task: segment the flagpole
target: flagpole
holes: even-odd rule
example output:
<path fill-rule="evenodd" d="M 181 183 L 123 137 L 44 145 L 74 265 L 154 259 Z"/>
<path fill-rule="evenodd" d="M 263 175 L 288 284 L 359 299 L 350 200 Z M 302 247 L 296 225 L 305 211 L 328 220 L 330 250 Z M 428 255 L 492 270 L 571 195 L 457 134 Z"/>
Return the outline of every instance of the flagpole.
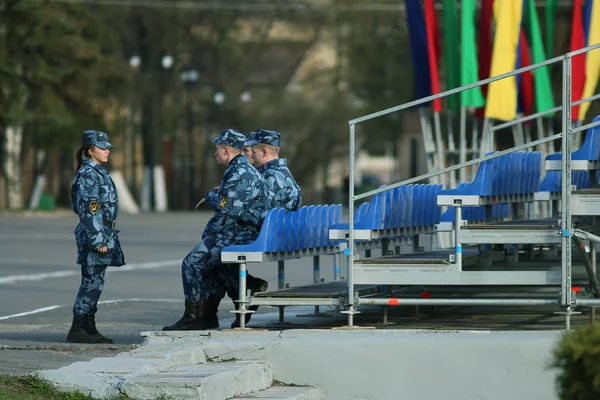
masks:
<path fill-rule="evenodd" d="M 479 125 L 479 120 L 475 117 L 472 119 L 473 121 L 472 138 L 471 155 L 472 159 L 478 153 L 479 147 L 478 148 L 479 142 L 479 133 L 478 129 Z M 470 170 L 471 179 L 472 181 L 475 177 L 477 168 L 473 165 Z"/>
<path fill-rule="evenodd" d="M 553 118 L 548 118 L 548 136 L 550 136 L 554 135 L 554 122 Z M 549 146 L 548 150 L 548 154 L 553 154 L 556 152 L 555 147 L 554 141 L 550 141 L 549 143 L 548 141 Z"/>
<path fill-rule="evenodd" d="M 459 141 L 460 151 L 460 158 L 459 160 L 461 164 L 465 163 L 467 161 L 467 157 L 466 150 L 467 150 L 466 143 L 466 114 L 467 112 L 466 107 L 461 107 L 460 122 L 460 137 Z M 466 169 L 462 167 L 459 171 L 460 182 L 466 182 Z M 475 139 L 474 137 L 472 144 L 473 146 L 475 143 Z M 476 132 L 476 129 L 473 131 Z"/>
<path fill-rule="evenodd" d="M 449 153 L 447 163 L 448 161 L 448 165 L 454 165 L 456 159 L 455 154 L 456 156 L 456 148 L 454 139 L 453 120 L 453 114 L 452 110 L 448 110 L 447 126 L 448 138 L 448 147 Z M 450 174 L 450 187 L 456 187 L 456 183 L 457 173 L 452 171 Z"/>
<path fill-rule="evenodd" d="M 487 117 L 485 117 L 483 123 L 482 131 L 481 144 L 479 149 L 479 153 L 480 157 L 481 157 L 485 156 L 486 152 L 486 151 L 490 146 L 491 145 L 493 149 L 493 143 L 489 143 L 489 131 L 491 124 L 491 120 Z"/>
<path fill-rule="evenodd" d="M 444 144 L 441 133 L 441 125 L 440 112 L 434 112 L 434 126 L 435 132 L 436 148 L 438 163 L 438 168 L 441 169 L 445 168 L 444 155 Z M 447 187 L 448 180 L 444 177 L 440 176 L 440 183 L 446 183 Z"/>
<path fill-rule="evenodd" d="M 525 140 L 526 143 L 530 143 L 532 141 L 531 126 L 527 124 L 524 124 L 524 128 Z M 530 151 L 533 151 L 533 148 L 531 147 L 527 149 Z"/>
<path fill-rule="evenodd" d="M 423 139 L 426 156 L 426 161 L 428 172 L 434 172 L 435 168 L 433 156 L 435 152 L 435 149 L 433 145 L 433 140 L 431 136 L 430 129 L 430 124 L 425 114 L 425 110 L 421 107 L 419 109 L 419 114 L 422 130 Z M 432 183 L 438 183 L 439 177 L 435 177 L 431 178 Z"/>
<path fill-rule="evenodd" d="M 542 143 L 544 144 L 540 144 L 536 150 L 541 152 L 542 156 L 541 175 L 542 177 L 546 175 L 545 160 L 548 153 L 548 147 L 547 143 Z M 534 204 L 538 206 L 537 211 L 540 217 L 544 218 L 548 217 L 548 211 L 547 202 L 535 202 Z M 544 133 L 543 120 L 542 116 L 537 118 L 536 119 L 538 135 L 537 133 L 537 139 L 542 139 L 546 137 Z M 534 214 L 536 211 L 534 207 Z"/>

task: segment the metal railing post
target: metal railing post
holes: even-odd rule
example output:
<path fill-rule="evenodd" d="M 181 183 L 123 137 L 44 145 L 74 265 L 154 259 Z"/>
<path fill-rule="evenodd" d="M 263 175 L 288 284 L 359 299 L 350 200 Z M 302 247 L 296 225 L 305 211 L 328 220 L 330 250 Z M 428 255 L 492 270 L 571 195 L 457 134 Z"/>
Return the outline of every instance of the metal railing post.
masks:
<path fill-rule="evenodd" d="M 562 257 L 561 262 L 562 270 L 561 293 L 561 305 L 566 309 L 565 316 L 565 328 L 570 330 L 570 319 L 572 300 L 571 285 L 572 279 L 571 272 L 571 227 L 572 223 L 571 218 L 571 154 L 572 150 L 571 113 L 571 102 L 572 98 L 571 89 L 571 56 L 567 54 L 562 63 L 563 70 L 562 79 L 562 161 L 561 225 L 562 230 L 561 249 L 561 253 Z"/>
<path fill-rule="evenodd" d="M 346 250 L 348 255 L 347 274 L 348 300 L 349 307 L 348 312 L 348 326 L 353 327 L 354 303 L 354 293 L 353 270 L 355 248 L 354 244 L 354 203 L 355 189 L 354 185 L 355 165 L 355 124 L 350 122 L 350 137 L 349 150 L 350 154 L 349 167 L 349 225 L 348 246 Z"/>

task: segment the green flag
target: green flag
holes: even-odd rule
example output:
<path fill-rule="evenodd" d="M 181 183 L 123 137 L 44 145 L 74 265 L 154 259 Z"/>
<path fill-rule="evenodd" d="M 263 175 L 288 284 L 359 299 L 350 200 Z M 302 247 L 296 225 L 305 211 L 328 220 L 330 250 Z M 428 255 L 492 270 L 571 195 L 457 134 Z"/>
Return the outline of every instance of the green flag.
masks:
<path fill-rule="evenodd" d="M 446 78 L 446 89 L 452 89 L 460 86 L 460 63 L 459 59 L 458 24 L 456 10 L 456 4 L 455 0 L 444 0 L 443 16 L 444 24 L 443 28 L 444 54 Z M 459 103 L 459 95 L 453 95 L 448 97 L 448 107 L 453 113 L 458 111 Z"/>
<path fill-rule="evenodd" d="M 546 52 L 549 58 L 552 58 L 554 55 L 554 35 L 556 15 L 556 11 L 558 0 L 546 0 Z"/>
<path fill-rule="evenodd" d="M 479 81 L 478 72 L 478 64 L 476 48 L 476 40 L 475 17 L 476 7 L 475 0 L 463 0 L 461 10 L 461 43 L 460 84 L 462 86 Z M 481 87 L 477 87 L 466 91 L 461 92 L 461 106 L 466 107 L 482 107 L 485 103 L 485 99 L 482 94 Z"/>
<path fill-rule="evenodd" d="M 533 70 L 534 78 L 535 100 L 537 112 L 545 111 L 554 107 L 552 88 L 548 67 L 544 66 Z M 525 20 L 527 22 L 532 50 L 532 55 L 533 63 L 538 63 L 546 60 L 539 22 L 534 1 L 527 1 L 527 6 Z M 547 114 L 548 118 L 554 114 Z"/>

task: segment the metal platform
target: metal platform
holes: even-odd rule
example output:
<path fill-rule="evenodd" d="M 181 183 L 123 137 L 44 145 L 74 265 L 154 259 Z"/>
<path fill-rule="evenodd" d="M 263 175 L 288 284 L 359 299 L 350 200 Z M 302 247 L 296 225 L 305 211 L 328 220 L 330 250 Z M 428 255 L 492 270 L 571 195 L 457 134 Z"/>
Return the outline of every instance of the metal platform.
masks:
<path fill-rule="evenodd" d="M 587 216 L 600 216 L 600 188 L 593 188 L 591 189 L 587 189 L 572 191 L 571 196 L 572 215 Z"/>
<path fill-rule="evenodd" d="M 600 170 L 600 161 L 578 160 L 571 160 L 571 171 L 591 171 Z M 562 160 L 546 160 L 546 171 L 558 171 L 562 169 Z"/>
<path fill-rule="evenodd" d="M 465 225 L 461 228 L 460 235 L 460 239 L 461 243 L 472 244 L 557 244 L 561 243 L 561 230 L 556 220 L 544 219 L 542 220 L 504 221 L 504 222 L 484 224 L 473 224 Z"/>
<path fill-rule="evenodd" d="M 346 298 L 348 289 L 346 281 L 336 281 L 326 283 L 295 287 L 268 292 L 258 293 L 253 296 L 249 305 L 289 306 L 304 306 L 308 305 L 323 306 L 343 306 Z M 358 292 L 359 296 L 368 296 L 381 293 L 380 287 L 374 285 L 357 285 L 354 292 Z"/>

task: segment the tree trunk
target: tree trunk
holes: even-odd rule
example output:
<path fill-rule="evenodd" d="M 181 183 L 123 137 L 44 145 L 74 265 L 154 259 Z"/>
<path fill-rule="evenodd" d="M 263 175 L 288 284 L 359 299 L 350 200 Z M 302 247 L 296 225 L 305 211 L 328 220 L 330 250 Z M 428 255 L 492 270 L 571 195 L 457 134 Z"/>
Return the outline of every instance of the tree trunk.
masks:
<path fill-rule="evenodd" d="M 21 152 L 23 136 L 23 127 L 8 126 L 6 130 L 6 147 L 5 168 L 7 185 L 8 209 L 21 209 L 24 207 L 23 196 L 22 166 L 21 163 Z"/>

